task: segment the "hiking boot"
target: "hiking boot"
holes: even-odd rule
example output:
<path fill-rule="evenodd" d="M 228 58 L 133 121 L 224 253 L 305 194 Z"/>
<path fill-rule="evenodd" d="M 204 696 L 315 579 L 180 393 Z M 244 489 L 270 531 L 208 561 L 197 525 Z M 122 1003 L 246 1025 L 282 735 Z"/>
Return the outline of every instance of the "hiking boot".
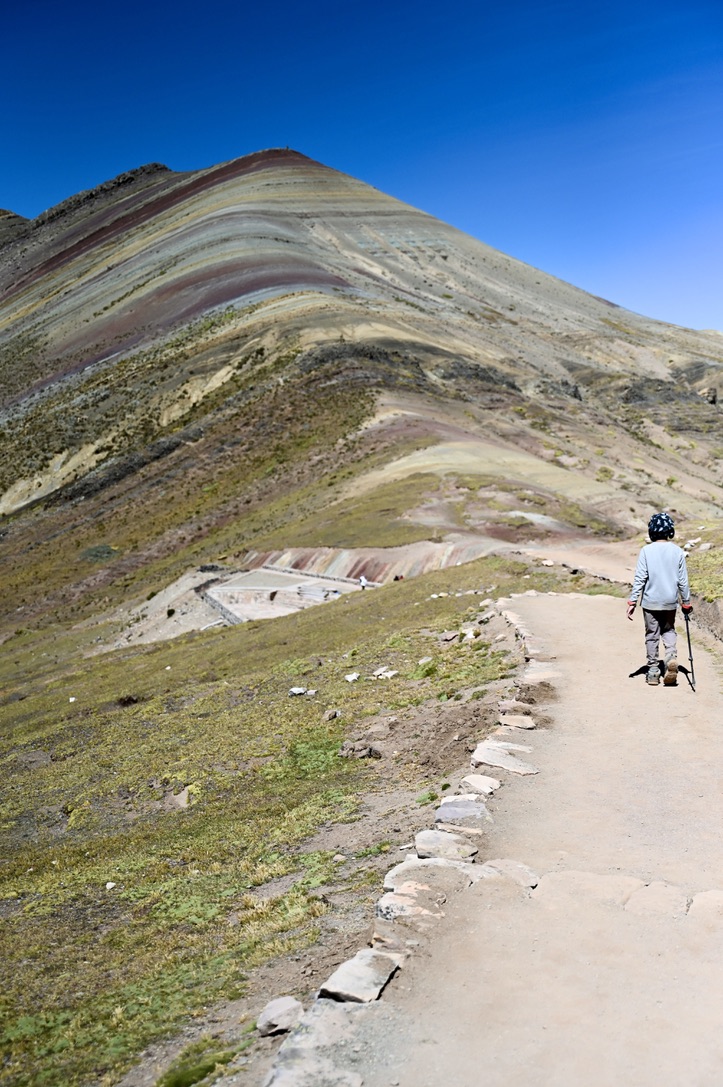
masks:
<path fill-rule="evenodd" d="M 659 685 L 660 679 L 660 670 L 658 664 L 649 665 L 646 676 L 646 683 L 649 685 Z"/>
<path fill-rule="evenodd" d="M 665 668 L 665 672 L 663 682 L 665 686 L 672 686 L 677 685 L 678 666 L 676 657 L 674 654 L 668 655 L 666 653 Z"/>

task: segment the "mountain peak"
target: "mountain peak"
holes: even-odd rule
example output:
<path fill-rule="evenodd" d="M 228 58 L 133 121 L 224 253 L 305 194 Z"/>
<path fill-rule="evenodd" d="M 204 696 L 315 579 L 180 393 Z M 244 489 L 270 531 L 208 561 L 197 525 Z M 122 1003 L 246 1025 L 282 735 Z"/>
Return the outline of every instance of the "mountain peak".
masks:
<path fill-rule="evenodd" d="M 9 214 L 0 219 L 16 242 L 5 246 L 0 271 L 3 323 L 0 333 L 0 373 L 8 422 L 25 421 L 9 428 L 4 469 L 0 476 L 0 513 L 37 500 L 132 451 L 164 449 L 168 434 L 219 410 L 224 401 L 270 383 L 272 389 L 318 371 L 340 384 L 411 391 L 427 399 L 464 400 L 492 413 L 486 425 L 500 425 L 500 436 L 544 423 L 545 412 L 574 414 L 582 403 L 605 419 L 626 403 L 632 426 L 642 409 L 657 427 L 687 418 L 690 430 L 704 434 L 717 425 L 717 389 L 723 361 L 719 337 L 683 330 L 636 315 L 524 264 L 373 188 L 290 148 L 269 148 L 203 169 L 180 172 L 154 162 L 119 175 L 54 207 L 30 223 Z M 563 442 L 538 450 L 536 426 L 524 438 L 546 460 Z"/>
<path fill-rule="evenodd" d="M 0 209 L 0 247 L 10 243 L 25 232 L 29 224 L 29 220 L 9 210 Z"/>

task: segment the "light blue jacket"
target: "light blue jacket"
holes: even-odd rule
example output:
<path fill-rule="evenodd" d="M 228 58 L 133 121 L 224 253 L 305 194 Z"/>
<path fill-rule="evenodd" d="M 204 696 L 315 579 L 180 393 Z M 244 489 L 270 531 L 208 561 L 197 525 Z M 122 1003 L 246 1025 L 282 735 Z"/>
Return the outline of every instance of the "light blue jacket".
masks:
<path fill-rule="evenodd" d="M 637 563 L 630 599 L 637 602 L 642 593 L 641 603 L 645 609 L 653 611 L 668 611 L 676 609 L 679 593 L 683 603 L 690 603 L 690 593 L 685 552 L 670 540 L 658 540 L 646 545 L 641 549 Z"/>

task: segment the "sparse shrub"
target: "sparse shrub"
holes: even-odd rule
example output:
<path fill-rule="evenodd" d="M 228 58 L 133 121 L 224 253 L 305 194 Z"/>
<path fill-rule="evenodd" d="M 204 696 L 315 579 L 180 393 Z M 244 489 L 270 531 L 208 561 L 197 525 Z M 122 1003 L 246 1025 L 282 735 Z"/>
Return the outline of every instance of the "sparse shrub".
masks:
<path fill-rule="evenodd" d="M 421 679 L 428 678 L 436 674 L 437 670 L 437 666 L 434 661 L 430 661 L 418 666 L 411 672 L 410 679 Z"/>
<path fill-rule="evenodd" d="M 355 852 L 354 856 L 358 859 L 362 859 L 368 857 L 377 856 L 388 853 L 391 848 L 391 843 L 386 840 L 371 846 L 363 848 Z"/>
<path fill-rule="evenodd" d="M 104 562 L 114 557 L 117 552 L 117 549 L 107 544 L 102 544 L 98 545 L 94 545 L 83 550 L 80 554 L 79 558 L 83 561 L 100 562 Z"/>
<path fill-rule="evenodd" d="M 210 1082 L 207 1078 L 221 1067 L 229 1063 L 237 1051 L 231 1050 L 220 1050 L 216 1042 L 209 1036 L 187 1046 L 158 1080 L 157 1087 L 192 1087 L 203 1080 Z"/>
<path fill-rule="evenodd" d="M 141 700 L 141 696 L 133 694 L 120 695 L 117 701 L 117 705 L 121 707 L 125 707 L 137 704 Z"/>

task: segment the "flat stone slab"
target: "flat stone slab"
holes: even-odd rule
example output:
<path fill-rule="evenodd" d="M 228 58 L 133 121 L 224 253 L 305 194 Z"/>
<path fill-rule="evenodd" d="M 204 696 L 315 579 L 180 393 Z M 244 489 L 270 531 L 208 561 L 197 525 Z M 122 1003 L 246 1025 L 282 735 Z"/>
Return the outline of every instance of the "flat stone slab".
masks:
<path fill-rule="evenodd" d="M 467 793 L 448 794 L 440 800 L 440 806 L 447 804 L 456 804 L 462 802 L 474 802 L 481 806 L 484 806 L 483 798 L 479 792 L 465 792 Z"/>
<path fill-rule="evenodd" d="M 370 931 L 368 943 L 376 950 L 404 953 L 406 948 L 405 941 L 405 926 L 386 921 L 375 914 Z"/>
<path fill-rule="evenodd" d="M 464 860 L 474 857 L 479 850 L 474 846 L 464 836 L 439 830 L 424 830 L 415 835 L 415 848 L 419 858 L 441 858 L 453 860 Z"/>
<path fill-rule="evenodd" d="M 723 890 L 709 890 L 695 895 L 692 899 L 688 912 L 688 918 L 694 921 L 703 923 L 712 928 L 714 927 L 723 926 Z"/>
<path fill-rule="evenodd" d="M 315 1001 L 298 1026 L 282 1043 L 272 1069 L 264 1081 L 263 1087 L 362 1087 L 362 1077 L 356 1073 L 336 1066 L 327 1051 L 332 1047 L 346 1044 L 353 1034 L 356 1022 L 368 1013 L 371 1008 L 358 1004 L 346 1004 L 331 1000 L 320 999 Z"/>
<path fill-rule="evenodd" d="M 492 869 L 500 874 L 504 878 L 511 880 L 520 886 L 532 889 L 538 885 L 539 877 L 530 867 L 520 862 L 509 859 L 486 860 L 483 867 Z"/>
<path fill-rule="evenodd" d="M 461 798 L 450 798 L 450 800 L 440 805 L 435 812 L 435 822 L 462 824 L 481 828 L 487 823 L 492 823 L 492 818 L 485 805 L 481 799 L 465 800 Z"/>
<path fill-rule="evenodd" d="M 535 720 L 531 716 L 522 714 L 503 714 L 500 718 L 500 723 L 506 727 L 524 730 L 531 730 L 537 727 Z"/>
<path fill-rule="evenodd" d="M 519 744 L 515 742 L 507 740 L 496 740 L 489 738 L 483 741 L 490 746 L 507 751 L 519 751 L 525 753 L 531 753 L 533 749 L 526 745 Z"/>
<path fill-rule="evenodd" d="M 475 884 L 482 880 L 501 881 L 505 878 L 499 870 L 487 864 L 480 864 L 478 863 L 473 866 L 474 878 Z"/>
<path fill-rule="evenodd" d="M 410 858 L 390 871 L 385 879 L 385 889 L 388 881 L 394 884 L 394 889 L 413 873 L 416 866 L 428 865 L 436 867 L 423 869 L 423 875 L 419 877 L 430 884 L 434 890 L 463 890 L 483 880 L 504 878 L 498 870 L 482 864 L 475 864 L 470 861 L 449 860 L 441 858 Z"/>
<path fill-rule="evenodd" d="M 435 829 L 445 831 L 454 834 L 458 833 L 467 837 L 471 837 L 475 838 L 482 835 L 483 831 L 479 825 L 473 825 L 471 821 L 466 822 L 452 822 L 440 821 L 435 824 Z"/>
<path fill-rule="evenodd" d="M 552 910 L 564 909 L 591 901 L 623 907 L 633 894 L 646 886 L 642 880 L 618 874 L 600 874 L 570 870 L 548 873 L 540 878 L 538 885 L 532 893 L 533 898 Z"/>
<path fill-rule="evenodd" d="M 495 768 L 504 769 L 523 776 L 536 774 L 540 771 L 533 765 L 525 762 L 509 752 L 504 746 L 494 746 L 487 741 L 478 745 L 471 757 L 471 765 L 473 769 L 481 765 L 485 765 Z"/>
<path fill-rule="evenodd" d="M 388 921 L 393 921 L 400 917 L 413 920 L 430 919 L 438 919 L 444 916 L 443 912 L 439 910 L 432 910 L 421 904 L 417 899 L 419 892 L 430 892 L 429 886 L 410 881 L 399 885 L 398 890 L 385 893 L 377 902 L 375 908 L 375 913 L 378 918 Z"/>
<path fill-rule="evenodd" d="M 393 884 L 393 889 L 389 890 L 376 902 L 375 913 L 376 917 L 386 921 L 406 920 L 416 928 L 428 928 L 429 924 L 444 916 L 442 908 L 450 895 L 454 895 L 470 886 L 473 881 L 462 869 L 472 869 L 472 864 L 466 865 L 461 862 L 442 862 L 445 867 L 439 865 L 425 869 L 418 867 L 426 862 L 417 860 L 417 865 L 400 865 L 389 882 Z"/>
<path fill-rule="evenodd" d="M 475 866 L 467 862 L 436 857 L 422 859 L 411 855 L 386 873 L 383 886 L 385 890 L 395 891 L 411 879 L 418 879 L 432 886 L 447 886 L 452 881 L 461 889 L 470 886 L 474 881 Z"/>
<path fill-rule="evenodd" d="M 625 905 L 625 910 L 640 916 L 655 915 L 677 918 L 685 916 L 688 909 L 688 897 L 679 887 L 662 882 L 656 881 L 651 883 L 636 891 L 632 894 Z"/>
<path fill-rule="evenodd" d="M 299 1025 L 289 1038 L 285 1039 L 280 1048 L 280 1052 L 285 1052 L 292 1048 L 317 1049 L 330 1047 L 348 1039 L 354 1031 L 356 1022 L 362 1015 L 365 1009 L 352 1005 L 347 1005 L 331 1000 L 322 1000 L 314 1002 L 303 1017 Z"/>
<path fill-rule="evenodd" d="M 492 795 L 501 785 L 500 780 L 487 775 L 471 774 L 464 777 L 461 782 L 461 785 L 481 795 Z"/>
<path fill-rule="evenodd" d="M 497 706 L 500 713 L 527 714 L 532 714 L 535 709 L 534 705 L 515 699 L 498 700 Z"/>
<path fill-rule="evenodd" d="M 341 964 L 321 987 L 318 994 L 322 997 L 330 997 L 335 1000 L 365 1003 L 376 1000 L 391 977 L 403 964 L 403 955 L 391 952 L 384 952 L 364 947 L 352 958 Z"/>
<path fill-rule="evenodd" d="M 292 1030 L 299 1024 L 304 1012 L 303 1006 L 300 1001 L 290 996 L 283 996 L 270 1001 L 264 1008 L 257 1018 L 256 1025 L 258 1031 L 261 1036 L 267 1036 Z"/>

